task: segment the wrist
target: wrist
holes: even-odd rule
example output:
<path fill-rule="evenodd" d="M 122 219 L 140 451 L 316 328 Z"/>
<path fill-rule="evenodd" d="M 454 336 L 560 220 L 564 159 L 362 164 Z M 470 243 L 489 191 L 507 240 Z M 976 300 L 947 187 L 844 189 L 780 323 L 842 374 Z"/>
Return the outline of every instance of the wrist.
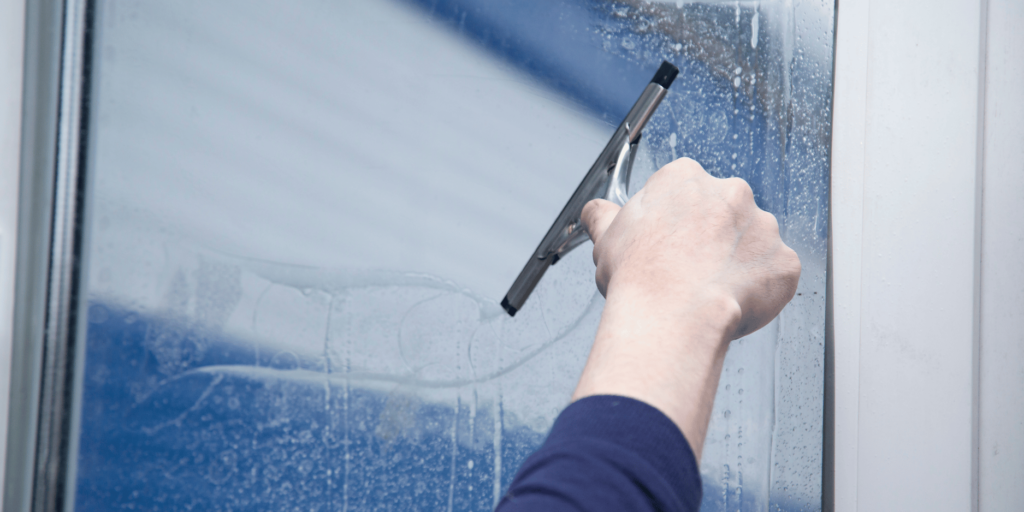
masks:
<path fill-rule="evenodd" d="M 740 312 L 737 302 L 726 294 L 709 291 L 698 295 L 652 293 L 649 289 L 631 286 L 611 286 L 594 345 L 573 398 L 574 400 L 595 395 L 620 395 L 640 400 L 660 410 L 676 423 L 687 438 L 699 460 L 720 372 L 731 335 L 739 321 Z"/>
<path fill-rule="evenodd" d="M 661 281 L 652 283 L 639 279 L 613 279 L 607 287 L 605 313 L 602 320 L 602 329 L 611 331 L 624 330 L 626 335 L 635 334 L 638 327 L 631 320 L 635 319 L 660 334 L 678 339 L 684 335 L 691 340 L 687 345 L 698 342 L 715 351 L 724 351 L 741 321 L 742 311 L 734 297 L 723 290 L 700 283 L 677 283 Z M 604 322 L 604 316 L 608 317 L 609 322 Z"/>

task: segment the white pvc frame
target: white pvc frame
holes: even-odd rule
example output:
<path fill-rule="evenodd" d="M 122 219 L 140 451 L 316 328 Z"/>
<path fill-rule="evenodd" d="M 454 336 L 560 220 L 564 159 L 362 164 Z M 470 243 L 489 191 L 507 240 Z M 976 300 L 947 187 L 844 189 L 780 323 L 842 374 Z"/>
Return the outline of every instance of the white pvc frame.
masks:
<path fill-rule="evenodd" d="M 1024 93 L 1024 37 L 1020 30 L 1024 8 L 1012 0 L 913 2 L 844 1 L 839 4 L 834 99 L 832 180 L 833 428 L 833 492 L 825 507 L 844 512 L 876 510 L 990 511 L 1016 509 L 1024 500 L 1024 330 L 1024 206 Z"/>
<path fill-rule="evenodd" d="M 25 32 L 17 226 L 17 253 L 11 345 L 10 397 L 7 427 L 3 503 L 4 511 L 55 511 L 73 509 L 77 445 L 77 400 L 80 390 L 82 356 L 77 348 L 84 326 L 78 291 L 85 233 L 80 220 L 84 211 L 85 184 L 84 165 L 88 118 L 86 106 L 88 61 L 89 0 L 42 0 L 25 3 Z"/>

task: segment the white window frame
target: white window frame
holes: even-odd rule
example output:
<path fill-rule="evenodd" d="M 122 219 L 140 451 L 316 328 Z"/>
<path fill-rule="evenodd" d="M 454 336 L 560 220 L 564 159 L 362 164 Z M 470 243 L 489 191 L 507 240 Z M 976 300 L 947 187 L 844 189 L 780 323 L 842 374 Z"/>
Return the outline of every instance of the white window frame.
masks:
<path fill-rule="evenodd" d="M 832 155 L 832 345 L 830 442 L 834 471 L 826 508 L 842 512 L 876 510 L 992 511 L 1016 509 L 1024 501 L 1024 321 L 1024 174 L 1024 93 L 1024 37 L 1019 28 L 1024 17 L 1020 2 L 1001 0 L 887 2 L 878 0 L 843 0 L 838 7 Z"/>

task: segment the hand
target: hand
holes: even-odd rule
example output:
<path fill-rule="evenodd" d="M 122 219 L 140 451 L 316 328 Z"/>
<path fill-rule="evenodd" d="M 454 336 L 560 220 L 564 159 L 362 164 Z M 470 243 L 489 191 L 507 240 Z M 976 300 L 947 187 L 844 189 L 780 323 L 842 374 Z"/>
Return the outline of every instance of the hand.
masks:
<path fill-rule="evenodd" d="M 728 342 L 760 329 L 774 318 L 795 294 L 800 271 L 799 256 L 782 242 L 775 217 L 756 206 L 751 189 L 741 178 L 719 179 L 709 176 L 697 162 L 682 158 L 661 168 L 623 208 L 604 200 L 593 200 L 584 207 L 582 218 L 594 243 L 597 286 L 607 300 L 595 343 L 574 398 L 600 394 L 617 394 L 640 399 L 660 409 L 680 426 L 699 458 Z"/>
<path fill-rule="evenodd" d="M 683 158 L 667 165 L 652 176 L 646 185 L 622 208 L 606 200 L 593 200 L 584 207 L 582 217 L 594 244 L 593 258 L 597 267 L 596 279 L 599 290 L 606 296 L 613 287 L 639 289 L 664 301 L 667 306 L 685 311 L 706 300 L 727 300 L 736 304 L 738 316 L 728 332 L 728 339 L 735 339 L 754 332 L 770 322 L 793 297 L 801 269 L 798 255 L 781 241 L 775 216 L 756 207 L 751 188 L 740 178 L 718 179 L 711 176 L 694 160 Z"/>

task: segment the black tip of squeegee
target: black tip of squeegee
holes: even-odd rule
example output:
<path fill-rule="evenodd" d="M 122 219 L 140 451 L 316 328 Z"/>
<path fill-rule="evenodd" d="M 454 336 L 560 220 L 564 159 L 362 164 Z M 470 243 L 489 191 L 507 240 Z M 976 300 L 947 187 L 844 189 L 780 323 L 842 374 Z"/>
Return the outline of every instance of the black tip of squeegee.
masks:
<path fill-rule="evenodd" d="M 668 89 L 680 71 L 676 66 L 664 60 L 651 82 L 659 85 L 666 89 Z"/>
<path fill-rule="evenodd" d="M 502 308 L 513 318 L 518 310 L 510 304 L 507 295 L 501 303 Z"/>

